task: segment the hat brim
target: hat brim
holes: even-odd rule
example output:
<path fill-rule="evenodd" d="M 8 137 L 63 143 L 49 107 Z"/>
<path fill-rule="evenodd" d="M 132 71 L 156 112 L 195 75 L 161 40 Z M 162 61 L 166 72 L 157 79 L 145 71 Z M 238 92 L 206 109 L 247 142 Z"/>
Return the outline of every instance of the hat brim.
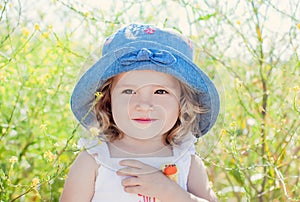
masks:
<path fill-rule="evenodd" d="M 95 99 L 95 93 L 106 80 L 115 76 L 120 73 L 135 70 L 152 70 L 168 74 L 173 76 L 197 91 L 198 93 L 197 97 L 199 104 L 209 110 L 205 113 L 198 114 L 199 126 L 201 133 L 196 135 L 201 136 L 206 134 L 216 122 L 218 116 L 220 103 L 219 95 L 215 86 L 213 83 L 205 73 L 189 59 L 179 52 L 169 47 L 156 43 L 146 41 L 129 43 L 128 46 L 113 52 L 107 54 L 102 57 L 89 69 L 85 72 L 79 80 L 74 89 L 71 98 L 71 109 L 78 121 L 86 128 L 98 126 L 94 110 L 90 110 Z M 169 66 L 160 66 L 149 61 L 145 61 L 133 63 L 133 64 L 124 66 L 119 63 L 118 59 L 132 50 L 138 50 L 143 48 L 147 48 L 159 50 L 166 50 L 171 52 L 176 58 L 176 62 Z"/>

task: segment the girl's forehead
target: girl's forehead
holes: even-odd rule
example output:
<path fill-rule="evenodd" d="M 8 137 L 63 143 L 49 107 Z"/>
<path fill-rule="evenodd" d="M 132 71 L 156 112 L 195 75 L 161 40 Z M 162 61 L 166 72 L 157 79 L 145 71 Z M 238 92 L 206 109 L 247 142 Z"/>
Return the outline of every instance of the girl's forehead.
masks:
<path fill-rule="evenodd" d="M 152 70 L 135 70 L 131 71 L 119 74 L 113 78 L 113 85 L 116 86 L 122 86 L 126 85 L 131 86 L 138 86 L 151 85 L 164 86 L 170 88 L 179 89 L 180 85 L 178 80 L 172 76 L 165 73 L 160 72 Z"/>

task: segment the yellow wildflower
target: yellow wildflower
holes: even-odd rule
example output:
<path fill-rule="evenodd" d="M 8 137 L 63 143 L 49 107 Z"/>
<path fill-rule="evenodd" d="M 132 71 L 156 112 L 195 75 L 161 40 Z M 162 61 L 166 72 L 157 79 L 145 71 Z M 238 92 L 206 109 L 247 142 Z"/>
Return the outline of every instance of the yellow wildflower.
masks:
<path fill-rule="evenodd" d="M 44 38 L 49 38 L 49 32 L 43 32 L 42 35 Z"/>
<path fill-rule="evenodd" d="M 5 81 L 6 78 L 4 74 L 0 73 L 0 81 Z"/>
<path fill-rule="evenodd" d="M 21 30 L 23 35 L 28 36 L 29 34 L 29 30 L 25 27 L 23 27 L 22 30 Z"/>
<path fill-rule="evenodd" d="M 235 22 L 239 25 L 242 23 L 240 22 L 242 21 L 238 20 Z"/>
<path fill-rule="evenodd" d="M 95 127 L 91 127 L 89 130 L 92 136 L 95 137 L 99 135 L 100 130 L 99 129 Z"/>
<path fill-rule="evenodd" d="M 242 82 L 243 83 L 239 78 L 235 78 L 234 81 L 235 86 L 239 88 L 243 87 L 242 86 Z"/>
<path fill-rule="evenodd" d="M 227 130 L 226 129 L 222 129 L 221 132 L 222 137 L 223 136 L 227 134 Z"/>
<path fill-rule="evenodd" d="M 39 24 L 36 23 L 34 26 L 34 29 L 38 31 L 40 30 L 40 28 Z"/>
<path fill-rule="evenodd" d="M 32 179 L 31 184 L 33 187 L 37 186 L 40 182 L 39 178 L 36 177 Z"/>
<path fill-rule="evenodd" d="M 101 99 L 99 98 L 103 97 L 103 93 L 101 92 L 96 92 L 95 94 L 96 98 Z"/>
<path fill-rule="evenodd" d="M 300 31 L 300 23 L 299 24 L 298 22 L 297 27 Z"/>
<path fill-rule="evenodd" d="M 43 131 L 47 130 L 47 124 L 43 123 L 45 124 L 41 124 L 40 127 Z"/>
<path fill-rule="evenodd" d="M 53 27 L 52 25 L 48 25 L 48 28 L 50 32 L 52 31 Z"/>
<path fill-rule="evenodd" d="M 296 93 L 297 92 L 300 90 L 300 87 L 297 85 L 293 87 L 293 89 Z"/>
<path fill-rule="evenodd" d="M 57 156 L 50 151 L 46 151 L 48 152 L 45 152 L 44 157 L 45 158 L 49 161 L 53 161 L 56 157 Z"/>
<path fill-rule="evenodd" d="M 259 26 L 257 24 L 256 29 L 257 37 L 260 42 L 264 41 L 263 40 L 261 30 Z"/>
<path fill-rule="evenodd" d="M 56 92 L 52 89 L 47 89 L 45 90 L 47 94 L 52 95 L 56 94 L 54 93 Z"/>
<path fill-rule="evenodd" d="M 84 13 L 85 18 L 86 17 L 90 17 L 90 11 L 89 13 L 88 11 Z"/>
<path fill-rule="evenodd" d="M 285 119 L 281 119 L 281 125 L 285 125 L 287 122 L 287 120 Z"/>
<path fill-rule="evenodd" d="M 230 127 L 234 128 L 234 126 L 235 128 L 237 124 L 236 123 L 236 122 L 232 122 L 230 125 Z"/>
<path fill-rule="evenodd" d="M 12 156 L 9 160 L 9 162 L 13 164 L 17 162 L 18 160 L 19 159 L 15 156 Z"/>
<path fill-rule="evenodd" d="M 70 109 L 70 104 L 68 103 L 66 103 L 65 106 L 66 109 Z"/>

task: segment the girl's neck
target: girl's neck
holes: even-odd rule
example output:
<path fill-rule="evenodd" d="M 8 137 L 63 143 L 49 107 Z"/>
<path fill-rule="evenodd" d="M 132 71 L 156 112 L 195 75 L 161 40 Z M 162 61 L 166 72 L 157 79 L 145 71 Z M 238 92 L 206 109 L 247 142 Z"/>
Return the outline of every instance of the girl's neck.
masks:
<path fill-rule="evenodd" d="M 133 157 L 137 158 L 138 157 L 161 157 L 172 156 L 173 154 L 172 147 L 169 145 L 164 144 L 163 139 L 162 137 L 156 137 L 149 139 L 136 139 L 125 135 L 122 139 L 113 141 L 113 142 L 108 143 L 108 145 L 110 152 L 110 156 L 113 157 L 118 158 L 118 157 L 122 158 Z"/>

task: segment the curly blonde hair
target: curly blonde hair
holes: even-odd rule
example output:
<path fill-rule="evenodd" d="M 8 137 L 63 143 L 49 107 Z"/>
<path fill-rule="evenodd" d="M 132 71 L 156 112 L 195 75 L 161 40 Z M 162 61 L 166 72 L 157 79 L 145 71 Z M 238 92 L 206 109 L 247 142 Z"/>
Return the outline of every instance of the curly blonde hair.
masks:
<path fill-rule="evenodd" d="M 190 131 L 197 136 L 201 135 L 201 131 L 199 129 L 199 122 L 197 114 L 202 113 L 206 113 L 209 109 L 200 106 L 196 99 L 199 95 L 197 95 L 196 91 L 191 88 L 185 84 L 179 81 L 181 89 L 180 108 L 179 115 L 177 120 L 173 127 L 165 134 L 164 133 L 166 144 L 173 145 L 179 143 L 182 138 Z M 113 141 L 118 139 L 122 139 L 123 134 L 120 130 L 116 125 L 113 118 L 112 114 L 111 105 L 111 92 L 110 92 L 114 78 L 110 78 L 99 88 L 97 92 L 101 92 L 102 97 L 95 105 L 94 109 L 99 126 L 99 130 L 101 134 L 101 138 L 109 141 Z"/>

